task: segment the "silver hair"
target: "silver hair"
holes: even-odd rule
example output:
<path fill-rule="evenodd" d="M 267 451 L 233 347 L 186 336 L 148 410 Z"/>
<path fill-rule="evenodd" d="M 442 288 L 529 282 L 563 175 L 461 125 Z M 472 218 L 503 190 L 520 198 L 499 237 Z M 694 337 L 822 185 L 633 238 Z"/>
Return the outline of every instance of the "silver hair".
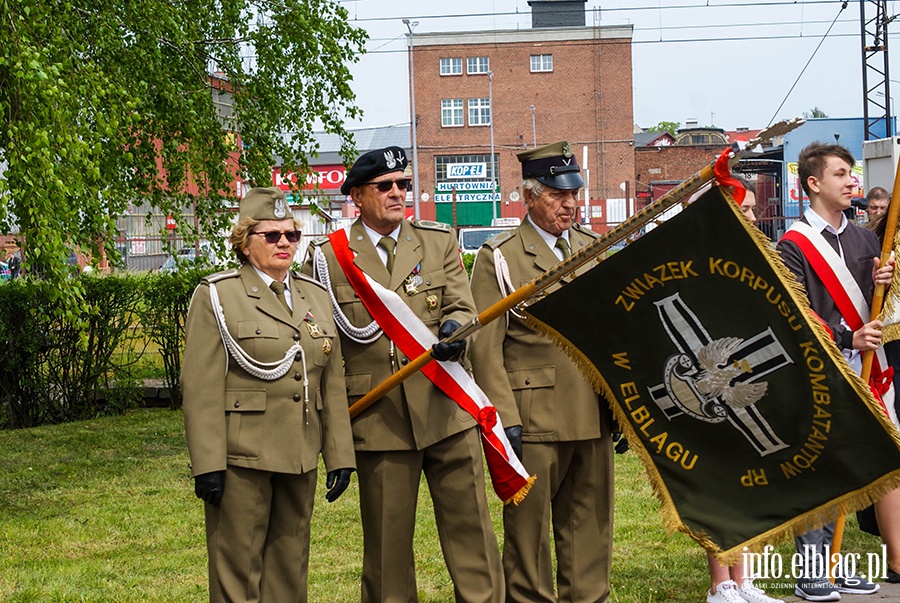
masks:
<path fill-rule="evenodd" d="M 544 191 L 544 185 L 535 178 L 528 178 L 523 181 L 522 186 L 523 190 L 526 190 L 530 191 L 532 197 L 535 198 L 539 197 Z"/>

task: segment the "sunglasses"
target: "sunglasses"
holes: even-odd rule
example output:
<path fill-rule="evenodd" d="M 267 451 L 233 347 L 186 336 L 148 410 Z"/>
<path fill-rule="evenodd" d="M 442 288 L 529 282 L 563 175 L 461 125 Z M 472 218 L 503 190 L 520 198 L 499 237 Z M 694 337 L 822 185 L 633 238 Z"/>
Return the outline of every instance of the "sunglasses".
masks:
<path fill-rule="evenodd" d="M 285 232 L 277 231 L 253 232 L 251 234 L 264 236 L 265 239 L 268 244 L 277 244 L 283 235 L 289 243 L 293 244 L 298 242 L 301 237 L 301 231 L 297 230 Z"/>
<path fill-rule="evenodd" d="M 405 178 L 406 179 L 388 180 L 376 182 L 369 182 L 364 184 L 375 186 L 377 190 L 383 193 L 391 191 L 395 183 L 400 191 L 408 190 L 411 184 L 411 179 Z"/>

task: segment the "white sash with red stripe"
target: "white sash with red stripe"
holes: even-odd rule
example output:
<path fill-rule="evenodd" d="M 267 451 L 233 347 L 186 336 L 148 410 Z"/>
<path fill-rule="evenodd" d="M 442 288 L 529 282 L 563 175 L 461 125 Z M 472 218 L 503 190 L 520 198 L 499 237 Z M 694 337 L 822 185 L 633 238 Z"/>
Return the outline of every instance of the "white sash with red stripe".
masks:
<path fill-rule="evenodd" d="M 784 235 L 784 239 L 794 242 L 801 250 L 833 299 L 845 322 L 854 331 L 860 329 L 868 320 L 870 309 L 862 291 L 841 257 L 831 246 L 820 233 L 806 223 L 798 220 L 789 229 Z M 885 411 L 894 425 L 899 424 L 894 406 L 894 391 L 889 366 L 883 349 L 880 345 L 875 351 L 870 380 L 870 387 L 877 395 Z"/>
<path fill-rule="evenodd" d="M 535 477 L 530 477 L 511 447 L 495 408 L 484 393 L 459 363 L 434 361 L 424 366 L 421 370 L 429 380 L 476 420 L 480 428 L 484 450 L 494 489 L 504 503 L 518 503 L 523 499 Z M 354 253 L 348 246 L 348 228 L 332 232 L 329 237 L 337 260 L 359 298 L 384 332 L 408 358 L 414 359 L 429 351 L 438 339 L 393 290 L 387 289 L 362 271 L 354 262 Z"/>

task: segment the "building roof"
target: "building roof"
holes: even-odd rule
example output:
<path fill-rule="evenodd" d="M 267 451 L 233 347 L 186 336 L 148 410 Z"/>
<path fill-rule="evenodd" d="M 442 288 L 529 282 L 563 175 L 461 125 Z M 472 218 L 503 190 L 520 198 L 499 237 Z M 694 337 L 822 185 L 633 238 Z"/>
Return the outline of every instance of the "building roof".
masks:
<path fill-rule="evenodd" d="M 355 129 L 348 130 L 353 136 L 356 149 L 359 155 L 371 150 L 392 146 L 398 146 L 407 150 L 411 149 L 411 133 L 409 124 L 396 124 L 387 126 Z M 315 160 L 316 164 L 343 163 L 339 153 L 341 146 L 340 138 L 336 135 L 322 131 L 318 131 L 313 134 L 319 146 L 319 157 Z"/>
<path fill-rule="evenodd" d="M 494 44 L 519 43 L 542 43 L 565 42 L 581 40 L 603 40 L 632 39 L 633 25 L 618 25 L 558 27 L 553 28 L 549 27 L 509 30 L 467 31 L 455 32 L 414 33 L 413 46 Z"/>
<path fill-rule="evenodd" d="M 668 146 L 674 145 L 675 139 L 672 135 L 665 131 L 661 132 L 640 132 L 634 134 L 634 139 L 635 147 L 645 147 Z"/>
<path fill-rule="evenodd" d="M 733 143 L 738 141 L 742 141 L 746 142 L 758 136 L 762 130 L 760 129 L 739 128 L 738 130 L 730 131 L 726 131 L 726 135 L 729 143 Z"/>

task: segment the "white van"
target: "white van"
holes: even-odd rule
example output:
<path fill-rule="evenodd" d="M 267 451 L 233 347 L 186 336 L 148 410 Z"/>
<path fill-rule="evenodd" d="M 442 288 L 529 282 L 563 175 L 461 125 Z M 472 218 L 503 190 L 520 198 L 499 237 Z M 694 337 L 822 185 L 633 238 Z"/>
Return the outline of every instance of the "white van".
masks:
<path fill-rule="evenodd" d="M 513 227 L 463 227 L 459 229 L 459 244 L 461 252 L 475 254 L 485 241 L 496 234 Z"/>
<path fill-rule="evenodd" d="M 521 221 L 519 218 L 511 217 L 507 218 L 493 218 L 491 226 L 480 227 L 462 227 L 458 229 L 459 247 L 463 254 L 469 253 L 475 254 L 484 242 L 496 234 L 506 230 L 514 228 L 520 225 Z"/>

